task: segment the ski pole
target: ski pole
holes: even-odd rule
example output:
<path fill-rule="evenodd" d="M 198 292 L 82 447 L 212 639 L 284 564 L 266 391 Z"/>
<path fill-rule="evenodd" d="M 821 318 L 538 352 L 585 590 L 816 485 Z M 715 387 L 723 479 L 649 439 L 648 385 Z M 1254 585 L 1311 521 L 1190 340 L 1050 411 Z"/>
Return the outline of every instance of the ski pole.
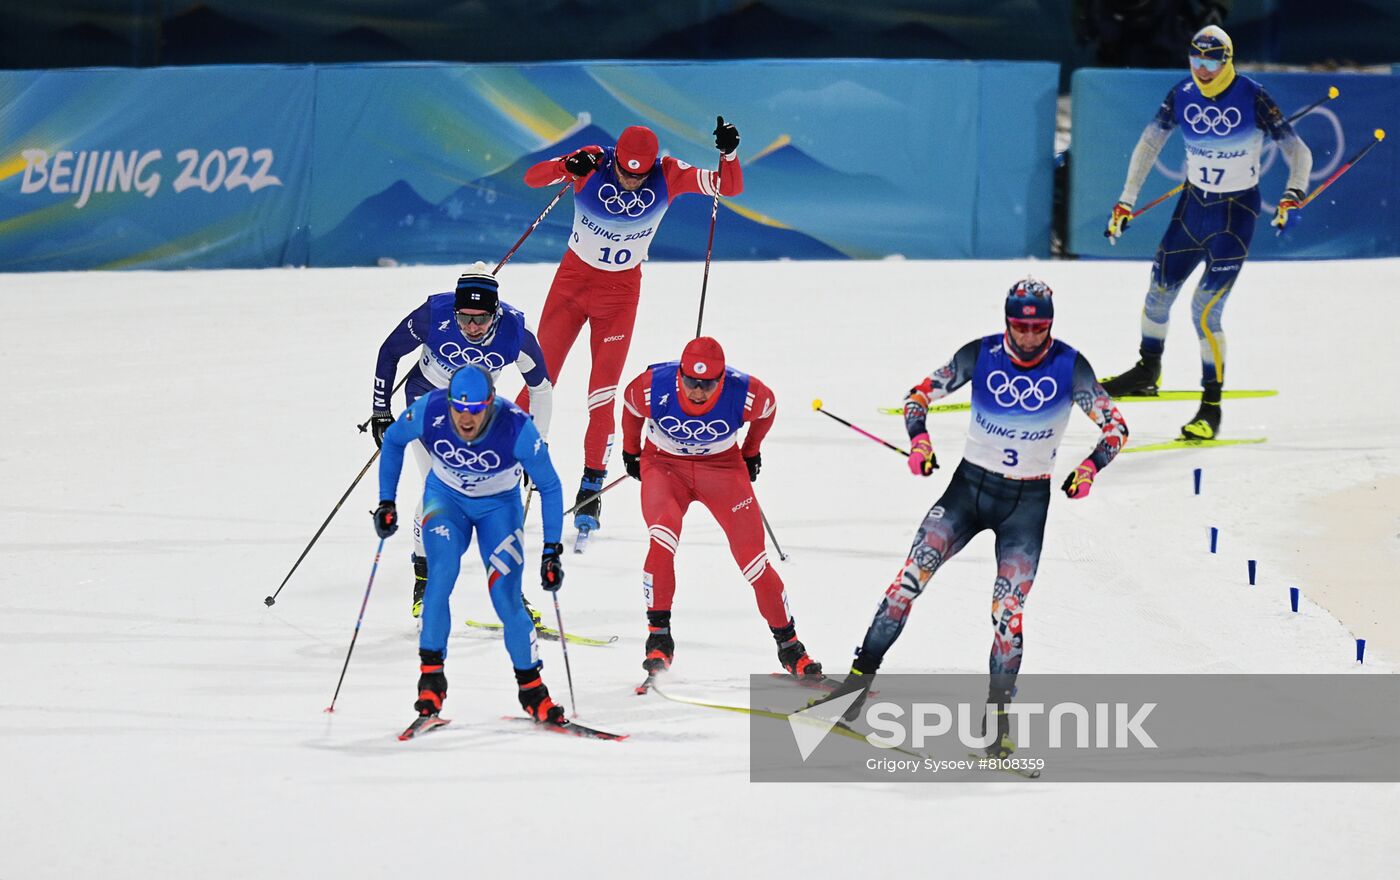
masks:
<path fill-rule="evenodd" d="M 558 589 L 552 590 L 554 608 L 556 612 L 556 619 L 566 672 L 566 677 L 568 684 L 570 697 L 571 717 L 577 717 L 576 702 L 567 647 L 567 638 L 562 619 L 558 597 Z"/>
<path fill-rule="evenodd" d="M 830 417 L 860 434 L 882 445 L 907 457 L 910 453 L 890 443 L 838 416 L 822 408 L 822 402 L 819 398 L 813 401 L 813 409 Z"/>
<path fill-rule="evenodd" d="M 1288 117 L 1286 121 L 1291 123 L 1296 121 L 1322 104 L 1339 96 L 1340 92 L 1335 86 L 1330 86 L 1325 96 L 1320 98 Z M 1132 213 L 1128 220 L 1134 219 L 1164 201 L 1181 192 L 1185 187 L 1185 181 Z M 1116 238 L 1110 237 L 1110 244 L 1116 244 Z"/>
<path fill-rule="evenodd" d="M 1373 141 L 1369 143 L 1350 158 L 1300 203 L 1299 210 L 1305 207 L 1322 192 L 1347 171 L 1365 155 L 1385 138 L 1385 133 L 1383 129 L 1378 128 L 1373 131 Z"/>
<path fill-rule="evenodd" d="M 630 478 L 624 474 L 603 487 L 602 489 L 578 502 L 572 507 L 564 511 L 564 516 L 567 516 L 586 506 L 603 494 Z"/>
<path fill-rule="evenodd" d="M 540 224 L 560 200 L 566 191 L 574 184 L 571 179 L 563 184 L 552 199 L 534 221 L 525 231 L 492 271 L 494 276 L 509 260 L 529 236 Z"/>
<path fill-rule="evenodd" d="M 782 550 L 770 525 L 766 517 L 766 513 L 760 511 L 763 523 L 772 542 L 779 555 L 780 561 L 786 561 L 787 557 Z"/>
<path fill-rule="evenodd" d="M 364 596 L 350 644 L 331 703 L 324 711 L 328 713 L 333 713 L 334 709 L 360 629 L 370 593 L 386 538 L 380 538 L 367 584 Z"/>
<path fill-rule="evenodd" d="M 380 451 L 376 450 L 333 508 L 296 561 L 274 594 L 267 596 L 264 601 L 266 606 L 271 607 L 275 602 L 277 597 L 292 575 L 317 541 L 328 525 L 379 455 Z"/>
<path fill-rule="evenodd" d="M 722 156 L 716 174 L 715 185 L 704 269 L 702 280 L 702 289 L 697 320 L 696 338 L 700 337 L 707 289 L 708 277 L 710 269 L 713 243 L 717 217 L 717 213 L 724 162 Z"/>

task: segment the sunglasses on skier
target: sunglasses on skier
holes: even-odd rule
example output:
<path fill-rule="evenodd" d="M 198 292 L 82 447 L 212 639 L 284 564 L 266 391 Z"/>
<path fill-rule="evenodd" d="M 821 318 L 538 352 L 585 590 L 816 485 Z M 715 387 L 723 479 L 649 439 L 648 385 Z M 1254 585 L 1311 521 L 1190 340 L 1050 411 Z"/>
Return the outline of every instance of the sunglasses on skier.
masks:
<path fill-rule="evenodd" d="M 1008 319 L 1008 324 L 1013 331 L 1023 334 L 1047 332 L 1050 326 L 1050 321 L 1042 319 L 1030 320 Z"/>
<path fill-rule="evenodd" d="M 473 414 L 481 414 L 491 403 L 493 399 L 489 398 L 485 401 L 477 402 L 464 399 L 449 399 L 453 409 L 458 412 L 465 412 Z"/>
<path fill-rule="evenodd" d="M 488 312 L 481 314 L 470 314 L 460 311 L 456 313 L 456 319 L 459 325 L 464 326 L 472 325 L 483 326 L 489 325 L 495 316 L 493 312 Z"/>
<path fill-rule="evenodd" d="M 1190 64 L 1193 69 L 1208 71 L 1213 73 L 1219 71 L 1223 66 L 1223 60 L 1192 55 L 1189 59 Z"/>
<path fill-rule="evenodd" d="M 693 377 L 681 372 L 681 381 L 684 387 L 691 390 L 699 390 L 710 391 L 717 387 L 719 383 L 719 379 L 704 379 Z"/>

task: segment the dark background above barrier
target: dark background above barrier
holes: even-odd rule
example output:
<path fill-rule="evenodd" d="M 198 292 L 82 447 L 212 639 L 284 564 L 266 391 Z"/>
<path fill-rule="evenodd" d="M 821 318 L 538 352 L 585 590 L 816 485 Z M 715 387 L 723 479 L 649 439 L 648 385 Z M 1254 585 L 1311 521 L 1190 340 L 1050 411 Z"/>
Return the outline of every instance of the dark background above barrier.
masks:
<path fill-rule="evenodd" d="M 1156 66 L 1154 44 L 1169 47 L 1175 60 L 1186 36 L 1210 15 L 1222 15 L 1246 61 L 1309 64 L 1330 61 L 1370 64 L 1400 60 L 1400 5 L 1392 0 L 1041 0 L 947 0 L 919 3 L 895 0 L 683 0 L 647 4 L 618 0 L 478 0 L 469 4 L 419 0 L 201 0 L 58 0 L 54 3 L 4 2 L 0 46 L 0 68 L 183 65 L 225 63 L 313 63 L 422 60 L 471 62 L 601 58 L 898 57 L 1053 61 L 1067 72 L 1084 65 Z M 1109 61 L 1094 39 L 1106 44 L 1137 43 L 1136 57 Z"/>

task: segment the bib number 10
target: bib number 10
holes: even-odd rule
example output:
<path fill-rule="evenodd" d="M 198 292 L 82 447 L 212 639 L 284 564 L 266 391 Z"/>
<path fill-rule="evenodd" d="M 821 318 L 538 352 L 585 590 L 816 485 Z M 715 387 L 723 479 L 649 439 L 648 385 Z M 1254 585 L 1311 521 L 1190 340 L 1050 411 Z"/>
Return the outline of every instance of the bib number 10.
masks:
<path fill-rule="evenodd" d="M 600 262 L 605 264 L 620 265 L 625 265 L 632 257 L 632 252 L 628 249 L 623 248 L 617 249 L 614 253 L 612 248 L 603 246 L 600 250 Z"/>

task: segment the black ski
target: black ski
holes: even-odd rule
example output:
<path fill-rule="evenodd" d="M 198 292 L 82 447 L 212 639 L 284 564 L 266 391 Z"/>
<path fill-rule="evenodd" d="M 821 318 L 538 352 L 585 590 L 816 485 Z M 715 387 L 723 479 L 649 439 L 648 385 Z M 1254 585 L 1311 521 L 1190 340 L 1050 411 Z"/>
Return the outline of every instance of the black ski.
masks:
<path fill-rule="evenodd" d="M 630 735 L 613 733 L 596 729 L 567 720 L 558 723 L 548 722 L 537 722 L 533 718 L 516 716 L 503 716 L 503 720 L 526 722 L 541 730 L 567 734 L 580 737 L 610 741 L 621 741 L 627 739 Z"/>

